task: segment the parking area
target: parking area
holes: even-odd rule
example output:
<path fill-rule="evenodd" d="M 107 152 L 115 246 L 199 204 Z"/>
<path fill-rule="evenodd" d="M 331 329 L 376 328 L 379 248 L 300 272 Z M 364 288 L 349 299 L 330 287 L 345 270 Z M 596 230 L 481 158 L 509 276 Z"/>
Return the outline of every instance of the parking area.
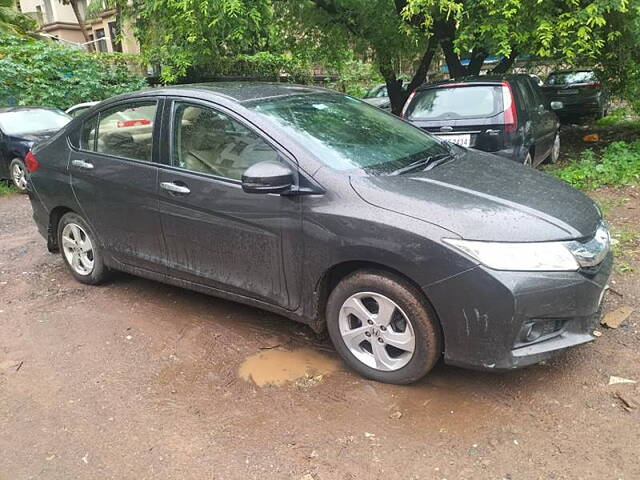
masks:
<path fill-rule="evenodd" d="M 49 254 L 30 217 L 32 211 L 25 195 L 0 196 L 0 422 L 0 479 L 43 478 L 149 478 L 416 479 L 489 479 L 638 478 L 637 446 L 640 442 L 639 385 L 629 383 L 609 385 L 611 375 L 640 381 L 638 314 L 640 285 L 638 253 L 629 253 L 635 272 L 614 274 L 614 290 L 605 297 L 606 312 L 627 305 L 636 310 L 618 329 L 603 328 L 599 341 L 568 352 L 549 363 L 505 374 L 481 373 L 440 365 L 422 381 L 406 388 L 367 381 L 343 367 L 327 341 L 318 338 L 306 327 L 262 311 L 122 274 L 101 288 L 78 285 L 64 269 L 60 256 Z M 635 188 L 597 193 L 612 223 L 621 227 L 638 225 L 640 198 Z M 248 372 L 260 383 L 283 375 L 293 379 L 281 385 L 259 386 L 239 374 Z M 310 368 L 295 372 L 301 363 Z"/>

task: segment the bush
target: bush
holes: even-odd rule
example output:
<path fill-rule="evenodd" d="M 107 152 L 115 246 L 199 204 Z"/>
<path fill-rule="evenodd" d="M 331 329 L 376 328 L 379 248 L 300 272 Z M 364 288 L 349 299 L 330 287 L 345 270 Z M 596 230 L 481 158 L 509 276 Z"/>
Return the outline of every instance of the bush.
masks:
<path fill-rule="evenodd" d="M 607 127 L 625 125 L 638 125 L 638 121 L 637 116 L 631 108 L 627 106 L 617 108 L 607 115 L 607 116 L 597 120 L 596 125 L 600 127 Z"/>
<path fill-rule="evenodd" d="M 594 189 L 605 185 L 616 186 L 640 182 L 640 140 L 631 143 L 623 142 L 615 142 L 608 145 L 598 157 L 592 150 L 585 150 L 578 161 L 574 161 L 564 168 L 548 171 L 576 188 L 585 189 Z"/>
<path fill-rule="evenodd" d="M 145 80 L 132 72 L 130 66 L 136 57 L 120 54 L 91 53 L 51 42 L 0 34 L 0 104 L 9 105 L 30 105 L 49 106 L 64 109 L 78 103 L 101 100 L 122 93 L 141 89 L 146 86 Z"/>

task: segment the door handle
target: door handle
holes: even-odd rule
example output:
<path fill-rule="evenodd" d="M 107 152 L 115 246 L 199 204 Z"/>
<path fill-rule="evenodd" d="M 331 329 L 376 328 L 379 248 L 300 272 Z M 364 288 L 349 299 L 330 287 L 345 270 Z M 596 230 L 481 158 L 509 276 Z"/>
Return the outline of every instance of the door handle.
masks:
<path fill-rule="evenodd" d="M 71 163 L 73 166 L 84 169 L 89 169 L 89 170 L 94 168 L 94 164 L 87 162 L 83 160 L 73 160 Z"/>
<path fill-rule="evenodd" d="M 190 189 L 188 187 L 171 182 L 161 182 L 160 185 L 161 188 L 171 193 L 179 194 L 183 195 L 187 195 L 190 193 Z"/>

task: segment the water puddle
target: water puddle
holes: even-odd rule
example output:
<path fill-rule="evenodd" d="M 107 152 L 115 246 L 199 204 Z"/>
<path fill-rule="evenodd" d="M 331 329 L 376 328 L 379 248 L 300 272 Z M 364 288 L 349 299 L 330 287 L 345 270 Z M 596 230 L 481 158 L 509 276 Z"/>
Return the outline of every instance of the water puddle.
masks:
<path fill-rule="evenodd" d="M 340 364 L 338 360 L 318 351 L 306 348 L 289 351 L 274 349 L 257 353 L 245 359 L 239 369 L 239 376 L 247 381 L 252 381 L 260 387 L 270 385 L 281 386 L 288 382 L 296 381 L 303 378 L 329 374 L 337 370 Z"/>

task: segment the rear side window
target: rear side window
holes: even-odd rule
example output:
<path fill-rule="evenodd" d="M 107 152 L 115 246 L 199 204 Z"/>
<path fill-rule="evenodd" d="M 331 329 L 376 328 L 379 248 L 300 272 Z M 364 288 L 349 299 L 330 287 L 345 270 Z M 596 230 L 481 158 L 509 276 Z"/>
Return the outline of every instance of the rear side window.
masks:
<path fill-rule="evenodd" d="M 417 92 L 407 109 L 406 118 L 416 120 L 445 120 L 491 117 L 502 111 L 502 94 L 500 86 L 480 86 L 458 86 L 428 89 Z"/>
<path fill-rule="evenodd" d="M 594 71 L 579 71 L 577 72 L 571 72 L 553 73 L 548 77 L 547 81 L 547 85 L 559 85 L 574 84 L 594 82 L 597 80 Z"/>
<path fill-rule="evenodd" d="M 101 111 L 98 115 L 88 119 L 83 124 L 80 139 L 80 146 L 83 150 L 87 150 L 114 156 L 138 160 L 152 161 L 152 136 L 157 107 L 157 102 L 137 102 L 118 106 L 107 110 Z"/>

